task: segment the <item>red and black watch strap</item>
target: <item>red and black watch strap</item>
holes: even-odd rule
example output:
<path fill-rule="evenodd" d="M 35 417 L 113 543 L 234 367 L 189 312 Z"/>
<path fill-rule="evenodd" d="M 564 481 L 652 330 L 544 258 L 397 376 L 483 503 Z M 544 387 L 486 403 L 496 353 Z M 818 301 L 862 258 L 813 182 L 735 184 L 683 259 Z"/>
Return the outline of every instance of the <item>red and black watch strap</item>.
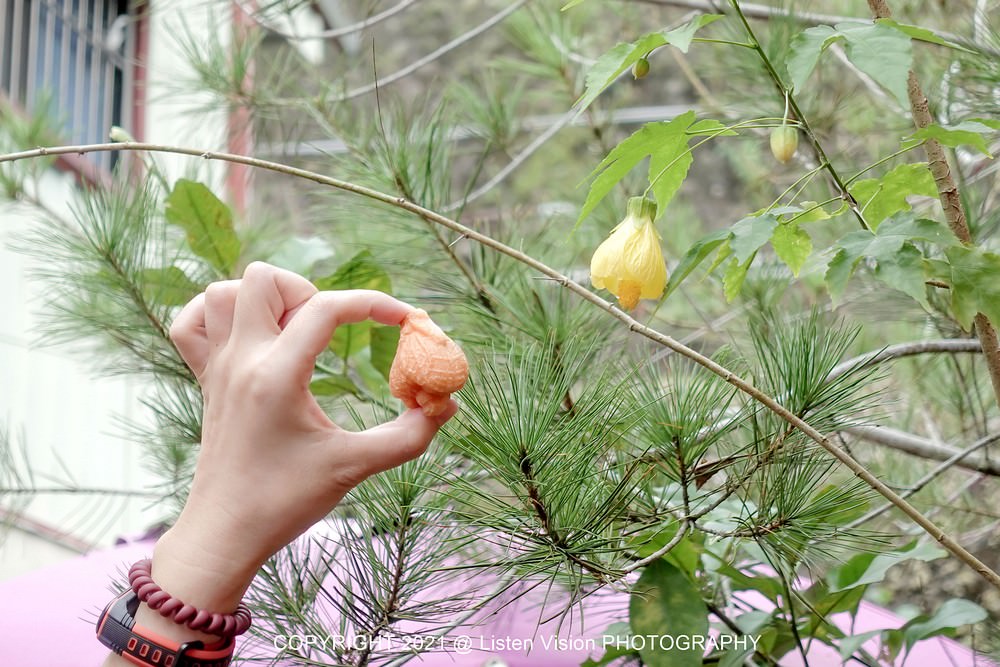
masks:
<path fill-rule="evenodd" d="M 97 623 L 97 637 L 101 643 L 130 662 L 143 667 L 227 667 L 231 661 L 235 645 L 233 638 L 208 647 L 199 641 L 180 643 L 173 641 L 136 624 L 135 615 L 140 601 L 132 590 L 128 590 L 108 604 Z"/>

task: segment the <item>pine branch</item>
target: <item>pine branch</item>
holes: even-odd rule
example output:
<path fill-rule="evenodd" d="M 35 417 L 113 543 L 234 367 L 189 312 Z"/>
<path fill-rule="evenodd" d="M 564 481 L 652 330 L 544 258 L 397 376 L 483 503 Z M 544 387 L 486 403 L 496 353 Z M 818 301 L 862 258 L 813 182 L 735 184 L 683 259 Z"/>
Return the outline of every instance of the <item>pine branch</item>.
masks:
<path fill-rule="evenodd" d="M 627 313 L 560 272 L 516 249 L 442 215 L 400 197 L 395 197 L 367 187 L 302 169 L 242 155 L 139 142 L 112 143 L 39 148 L 0 156 L 0 163 L 53 155 L 123 150 L 162 152 L 200 157 L 206 160 L 217 160 L 275 171 L 364 196 L 426 218 L 496 251 L 506 255 L 539 272 L 620 321 L 631 332 L 637 333 L 690 359 L 739 389 L 818 444 L 873 489 L 888 500 L 956 557 L 993 585 L 1000 589 L 1000 576 L 884 483 L 846 452 L 771 396 L 727 368 L 667 335 L 643 324 Z"/>
<path fill-rule="evenodd" d="M 923 143 L 928 159 L 928 166 L 934 178 L 948 226 L 963 245 L 968 246 L 975 245 L 970 231 L 959 191 L 943 147 L 936 139 L 931 138 Z M 995 327 L 983 313 L 977 313 L 974 320 L 977 335 L 980 340 L 998 406 L 1000 406 L 1000 338 Z M 929 109 L 929 103 L 912 68 L 908 74 L 907 90 L 915 127 L 919 130 L 930 126 L 934 121 Z M 892 13 L 887 0 L 868 0 L 868 5 L 876 19 L 891 18 Z"/>
<path fill-rule="evenodd" d="M 246 8 L 243 1 L 239 0 L 243 12 L 263 28 L 286 39 L 293 40 L 334 39 L 354 34 L 376 25 L 416 4 L 420 0 L 401 0 L 397 4 L 354 24 L 334 29 L 326 30 L 316 33 L 302 34 L 286 32 L 273 25 L 266 22 L 257 17 L 260 11 Z"/>

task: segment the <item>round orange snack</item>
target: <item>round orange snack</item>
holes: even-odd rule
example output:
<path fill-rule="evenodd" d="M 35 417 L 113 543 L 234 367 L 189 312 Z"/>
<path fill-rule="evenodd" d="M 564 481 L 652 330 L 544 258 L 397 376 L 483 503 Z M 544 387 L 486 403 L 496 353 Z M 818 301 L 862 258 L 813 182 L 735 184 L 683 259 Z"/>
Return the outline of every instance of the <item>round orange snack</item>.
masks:
<path fill-rule="evenodd" d="M 430 318 L 424 310 L 416 309 L 407 315 L 402 322 L 398 348 L 390 370 L 389 382 L 390 392 L 410 408 L 421 407 L 427 416 L 437 416 L 446 409 L 451 394 L 461 388 L 468 379 L 468 363 L 463 352 Z"/>

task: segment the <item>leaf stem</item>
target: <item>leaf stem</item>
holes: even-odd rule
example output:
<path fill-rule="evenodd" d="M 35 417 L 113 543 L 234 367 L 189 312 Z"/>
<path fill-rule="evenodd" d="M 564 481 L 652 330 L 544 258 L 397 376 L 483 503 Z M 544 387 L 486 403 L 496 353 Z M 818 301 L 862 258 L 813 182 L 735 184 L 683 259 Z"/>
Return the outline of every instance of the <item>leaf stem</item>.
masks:
<path fill-rule="evenodd" d="M 815 133 L 797 103 L 789 88 L 784 82 L 761 45 L 742 9 L 738 0 L 729 1 L 741 21 L 747 34 L 767 73 L 793 113 L 800 126 L 808 139 L 819 164 L 823 166 L 830 176 L 835 188 L 854 214 L 858 221 L 865 230 L 871 231 L 856 201 L 848 190 L 846 185 L 826 154 Z"/>

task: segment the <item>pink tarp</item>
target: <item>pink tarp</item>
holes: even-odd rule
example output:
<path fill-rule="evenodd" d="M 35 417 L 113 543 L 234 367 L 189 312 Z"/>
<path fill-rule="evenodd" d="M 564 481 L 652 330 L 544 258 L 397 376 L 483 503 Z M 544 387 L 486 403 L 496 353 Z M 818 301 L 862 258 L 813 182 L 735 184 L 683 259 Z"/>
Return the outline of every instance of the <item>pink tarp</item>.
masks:
<path fill-rule="evenodd" d="M 132 561 L 151 555 L 152 541 L 138 541 L 79 557 L 0 583 L 0 667 L 98 667 L 107 652 L 95 639 L 93 624 L 104 605 L 111 599 L 112 582 L 122 582 Z M 477 627 L 461 627 L 448 635 L 449 651 L 424 654 L 410 663 L 427 666 L 478 667 L 497 657 L 510 667 L 543 665 L 557 667 L 579 665 L 585 658 L 599 656 L 611 638 L 603 635 L 609 624 L 627 618 L 627 594 L 608 590 L 586 599 L 583 611 L 568 618 L 538 625 L 540 599 L 545 589 L 527 595 Z M 906 660 L 907 667 L 982 665 L 968 648 L 946 638 L 919 642 Z M 871 630 L 899 627 L 904 621 L 887 611 L 864 601 L 851 630 L 855 635 Z M 832 667 L 842 664 L 837 652 L 815 641 L 807 648 L 810 667 Z M 243 649 L 253 654 L 275 655 L 274 641 L 252 645 L 243 640 Z M 791 667 L 802 665 L 802 658 L 795 652 L 789 654 L 780 662 Z M 875 656 L 879 649 L 877 639 L 864 645 Z M 745 597 L 744 602 L 763 606 L 767 601 Z M 845 614 L 833 619 L 846 627 L 850 620 Z M 479 586 L 484 575 L 475 575 Z"/>

